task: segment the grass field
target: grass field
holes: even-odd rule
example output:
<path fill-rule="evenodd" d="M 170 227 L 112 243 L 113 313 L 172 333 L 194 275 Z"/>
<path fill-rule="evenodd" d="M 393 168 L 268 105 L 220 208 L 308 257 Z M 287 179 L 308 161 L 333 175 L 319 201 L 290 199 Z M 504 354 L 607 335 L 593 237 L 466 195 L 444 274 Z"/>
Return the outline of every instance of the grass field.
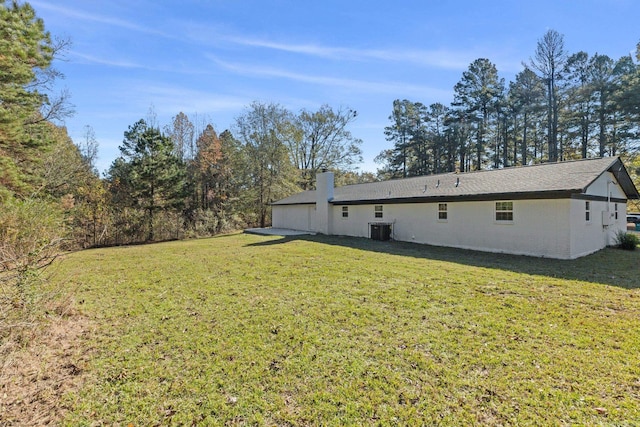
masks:
<path fill-rule="evenodd" d="M 93 331 L 83 343 L 92 353 L 83 370 L 86 385 L 63 399 L 71 409 L 64 421 L 66 425 L 452 425 L 638 425 L 640 421 L 640 253 L 609 249 L 573 262 L 482 253 L 409 244 L 334 237 L 287 238 L 234 234 L 209 239 L 84 251 L 70 255 L 56 269 L 56 279 L 75 292 L 79 309 L 92 321 Z"/>

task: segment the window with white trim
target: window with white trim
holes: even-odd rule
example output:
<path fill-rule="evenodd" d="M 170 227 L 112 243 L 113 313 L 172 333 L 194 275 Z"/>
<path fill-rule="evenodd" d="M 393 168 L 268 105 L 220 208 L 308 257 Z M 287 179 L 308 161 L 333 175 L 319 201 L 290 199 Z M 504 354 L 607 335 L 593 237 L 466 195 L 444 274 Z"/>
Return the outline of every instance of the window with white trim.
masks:
<path fill-rule="evenodd" d="M 500 202 L 496 202 L 495 207 L 495 220 L 503 222 L 509 222 L 513 221 L 513 201 L 502 201 Z"/>
<path fill-rule="evenodd" d="M 374 207 L 374 217 L 377 218 L 383 218 L 383 206 L 381 205 L 377 205 L 375 206 Z"/>
<path fill-rule="evenodd" d="M 342 206 L 342 218 L 348 218 L 349 214 L 349 211 L 348 206 Z"/>
<path fill-rule="evenodd" d="M 586 222 L 590 222 L 591 220 L 591 216 L 590 214 L 591 212 L 590 207 L 591 209 L 590 202 L 591 201 L 585 201 L 585 220 Z"/>
<path fill-rule="evenodd" d="M 438 206 L 438 220 L 445 221 L 448 219 L 448 214 L 447 207 L 448 209 L 447 203 L 439 203 Z"/>

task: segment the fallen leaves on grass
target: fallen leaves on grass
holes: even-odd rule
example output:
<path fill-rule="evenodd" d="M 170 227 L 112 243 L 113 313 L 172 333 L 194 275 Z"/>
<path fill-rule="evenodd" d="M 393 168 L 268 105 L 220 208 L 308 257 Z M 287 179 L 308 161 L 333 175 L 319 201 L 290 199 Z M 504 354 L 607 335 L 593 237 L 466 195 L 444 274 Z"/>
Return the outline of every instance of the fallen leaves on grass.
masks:
<path fill-rule="evenodd" d="M 83 336 L 89 332 L 89 322 L 87 318 L 77 313 L 69 316 L 52 318 L 41 330 L 34 332 L 33 339 L 23 348 L 17 348 L 6 343 L 0 352 L 0 426 L 38 426 L 59 423 L 68 408 L 64 401 L 64 394 L 79 389 L 83 382 L 84 365 L 88 357 L 87 349 L 79 344 Z"/>

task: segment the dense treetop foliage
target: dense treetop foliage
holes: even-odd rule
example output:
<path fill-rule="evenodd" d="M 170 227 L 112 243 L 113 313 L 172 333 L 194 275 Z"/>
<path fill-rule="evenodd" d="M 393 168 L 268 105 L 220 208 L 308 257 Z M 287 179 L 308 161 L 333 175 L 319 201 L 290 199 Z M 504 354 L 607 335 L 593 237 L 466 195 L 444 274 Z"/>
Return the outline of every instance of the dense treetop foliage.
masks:
<path fill-rule="evenodd" d="M 378 154 L 379 176 L 402 177 L 459 170 L 464 171 L 506 167 L 549 161 L 561 161 L 581 158 L 622 155 L 633 161 L 639 150 L 640 112 L 640 43 L 635 59 L 628 55 L 615 60 L 603 54 L 566 53 L 563 35 L 550 29 L 539 41 L 532 57 L 523 63 L 524 69 L 507 85 L 490 59 L 480 58 L 472 62 L 454 87 L 454 99 L 450 107 L 440 103 L 428 105 L 404 99 L 394 101 L 389 125 L 385 128 L 385 136 L 394 146 Z"/>

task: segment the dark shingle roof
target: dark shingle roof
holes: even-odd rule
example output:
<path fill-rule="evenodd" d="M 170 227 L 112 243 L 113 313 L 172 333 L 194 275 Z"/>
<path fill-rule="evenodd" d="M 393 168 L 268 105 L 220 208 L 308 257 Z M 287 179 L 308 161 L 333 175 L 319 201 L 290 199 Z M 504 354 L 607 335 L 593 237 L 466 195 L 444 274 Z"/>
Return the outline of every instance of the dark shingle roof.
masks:
<path fill-rule="evenodd" d="M 335 188 L 332 202 L 336 204 L 412 202 L 418 201 L 439 200 L 472 199 L 521 197 L 526 198 L 542 198 L 546 196 L 567 196 L 577 193 L 581 193 L 604 172 L 609 171 L 614 173 L 628 198 L 638 198 L 638 192 L 619 158 L 609 157 L 554 163 L 547 163 L 536 165 L 456 174 L 451 173 L 344 186 Z M 273 203 L 275 205 L 306 204 L 315 203 L 315 191 L 304 191 Z"/>

